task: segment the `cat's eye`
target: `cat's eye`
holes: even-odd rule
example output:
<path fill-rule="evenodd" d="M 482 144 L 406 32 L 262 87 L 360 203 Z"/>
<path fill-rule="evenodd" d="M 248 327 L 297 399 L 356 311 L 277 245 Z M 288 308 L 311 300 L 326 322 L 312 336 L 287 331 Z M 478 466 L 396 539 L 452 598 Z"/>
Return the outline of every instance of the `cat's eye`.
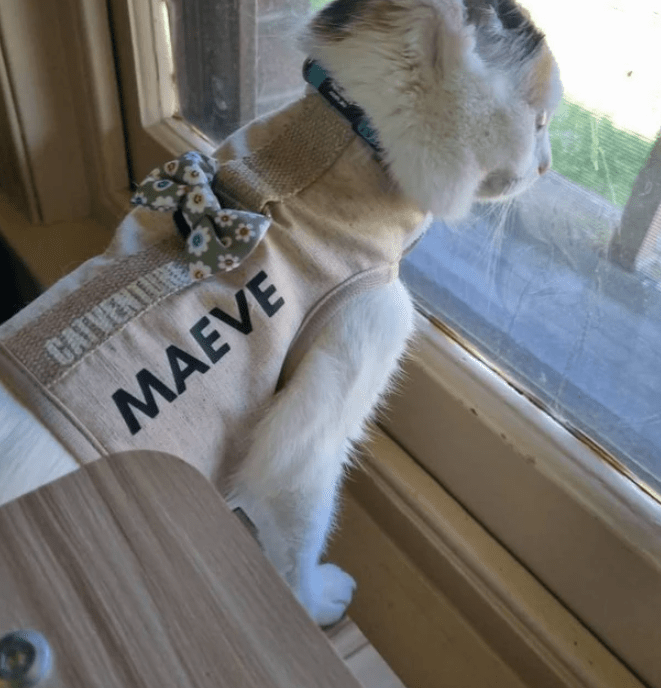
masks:
<path fill-rule="evenodd" d="M 547 125 L 548 121 L 548 115 L 546 109 L 537 114 L 536 121 L 536 131 L 540 131 Z"/>

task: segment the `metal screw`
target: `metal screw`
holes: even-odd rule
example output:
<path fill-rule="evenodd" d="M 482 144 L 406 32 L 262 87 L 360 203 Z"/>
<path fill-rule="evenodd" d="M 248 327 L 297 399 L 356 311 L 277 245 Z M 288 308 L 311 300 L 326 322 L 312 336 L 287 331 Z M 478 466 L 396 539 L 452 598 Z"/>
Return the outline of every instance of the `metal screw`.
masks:
<path fill-rule="evenodd" d="M 50 671 L 52 662 L 51 650 L 44 636 L 36 631 L 28 630 L 17 630 L 7 634 L 0 639 L 0 679 L 7 681 L 12 688 L 22 688 L 36 685 L 40 681 L 47 676 Z"/>

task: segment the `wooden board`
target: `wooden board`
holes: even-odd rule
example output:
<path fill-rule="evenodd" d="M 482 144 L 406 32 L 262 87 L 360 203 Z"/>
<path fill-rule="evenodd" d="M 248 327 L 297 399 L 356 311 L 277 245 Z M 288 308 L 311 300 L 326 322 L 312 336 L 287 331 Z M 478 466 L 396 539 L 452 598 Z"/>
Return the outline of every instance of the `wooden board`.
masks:
<path fill-rule="evenodd" d="M 209 483 L 186 464 L 165 454 L 141 452 L 100 461 L 0 508 L 0 634 L 16 628 L 32 628 L 46 635 L 57 664 L 49 686 L 80 688 L 132 686 L 242 688 L 355 688 L 359 686 L 321 632 L 294 599 L 254 542 Z"/>

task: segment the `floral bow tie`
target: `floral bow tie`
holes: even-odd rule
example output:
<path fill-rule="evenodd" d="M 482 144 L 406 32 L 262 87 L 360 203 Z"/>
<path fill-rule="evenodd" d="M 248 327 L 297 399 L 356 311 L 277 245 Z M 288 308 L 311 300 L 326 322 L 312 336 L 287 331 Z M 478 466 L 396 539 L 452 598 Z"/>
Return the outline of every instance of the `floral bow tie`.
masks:
<path fill-rule="evenodd" d="M 174 211 L 177 225 L 186 240 L 187 250 L 190 257 L 189 270 L 192 277 L 198 280 L 203 279 L 218 271 L 227 272 L 237 267 L 254 249 L 270 226 L 270 220 L 263 215 L 251 212 L 223 208 L 210 187 L 219 166 L 216 160 L 196 152 L 188 152 L 179 158 L 153 170 L 142 182 L 131 200 L 133 204 L 164 212 Z"/>

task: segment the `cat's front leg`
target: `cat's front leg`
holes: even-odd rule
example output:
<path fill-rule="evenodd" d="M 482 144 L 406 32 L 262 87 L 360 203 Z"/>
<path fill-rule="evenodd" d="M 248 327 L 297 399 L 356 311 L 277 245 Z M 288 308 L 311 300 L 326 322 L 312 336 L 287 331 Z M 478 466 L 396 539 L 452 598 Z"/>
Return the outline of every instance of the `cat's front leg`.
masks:
<path fill-rule="evenodd" d="M 329 472 L 324 475 L 319 475 L 303 489 L 295 491 L 285 490 L 268 500 L 270 514 L 284 541 L 284 547 L 277 553 L 272 553 L 273 542 L 264 541 L 266 552 L 285 557 L 281 573 L 298 599 L 315 621 L 322 626 L 333 624 L 342 617 L 351 601 L 356 585 L 352 577 L 333 563 L 320 563 L 328 535 L 333 526 L 337 495 L 341 482 L 341 475 L 333 476 Z M 339 466 L 339 462 L 329 460 L 328 464 Z"/>
<path fill-rule="evenodd" d="M 334 421 L 309 413 L 313 389 L 299 378 L 295 384 L 289 385 L 278 397 L 275 404 L 259 425 L 251 451 L 236 478 L 234 493 L 230 498 L 231 507 L 240 506 L 257 527 L 259 540 L 266 555 L 312 618 L 320 625 L 330 625 L 341 618 L 350 602 L 355 586 L 354 580 L 337 566 L 320 562 L 328 534 L 332 527 L 336 506 L 336 497 L 348 455 L 346 441 L 337 442 L 331 429 Z"/>
<path fill-rule="evenodd" d="M 260 540 L 268 557 L 313 618 L 323 626 L 340 619 L 349 603 L 354 587 L 353 579 L 339 568 L 321 561 L 328 534 L 332 528 L 336 505 L 336 497 L 352 444 L 362 438 L 366 421 L 386 388 L 413 328 L 413 309 L 407 292 L 399 281 L 357 297 L 326 326 L 289 381 L 256 428 L 251 448 L 237 475 L 232 505 L 242 506 L 258 528 Z"/>

